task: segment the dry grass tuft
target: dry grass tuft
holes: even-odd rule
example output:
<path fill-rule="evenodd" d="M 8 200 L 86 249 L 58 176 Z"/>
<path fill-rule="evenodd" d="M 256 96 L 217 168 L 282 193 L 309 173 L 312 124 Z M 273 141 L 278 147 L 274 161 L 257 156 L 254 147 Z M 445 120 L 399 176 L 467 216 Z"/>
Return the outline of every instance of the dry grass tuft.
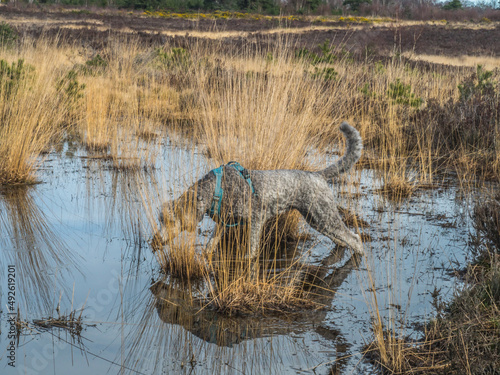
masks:
<path fill-rule="evenodd" d="M 58 87 L 57 82 L 60 78 L 61 71 L 53 68 L 60 53 L 47 53 L 54 48 L 53 42 L 46 40 L 39 40 L 36 45 L 26 42 L 22 49 L 23 55 L 18 55 L 11 50 L 1 51 L 0 98 L 0 184 L 28 184 L 36 182 L 36 170 L 42 161 L 42 154 L 49 151 L 52 143 L 57 141 L 61 134 L 60 125 L 65 118 L 68 110 L 66 98 L 62 89 Z"/>
<path fill-rule="evenodd" d="M 34 319 L 33 323 L 37 328 L 39 330 L 48 330 L 54 328 L 58 328 L 63 329 L 69 332 L 71 336 L 75 337 L 79 337 L 83 329 L 82 316 L 81 312 L 77 317 L 77 311 L 73 311 L 67 315 L 58 315 L 58 317 L 51 317 L 40 319 Z"/>
<path fill-rule="evenodd" d="M 303 282 L 301 273 L 291 273 L 289 269 L 286 276 L 281 275 L 275 279 L 271 280 L 261 280 L 257 281 L 243 278 L 234 281 L 228 284 L 224 284 L 224 289 L 219 291 L 211 291 L 211 299 L 209 303 L 212 308 L 219 312 L 229 315 L 240 314 L 293 312 L 308 309 L 317 309 L 324 306 L 311 299 L 300 284 Z"/>
<path fill-rule="evenodd" d="M 415 183 L 407 178 L 395 175 L 391 175 L 387 181 L 385 181 L 384 185 L 381 191 L 392 199 L 397 200 L 408 197 L 412 196 L 417 187 Z"/>
<path fill-rule="evenodd" d="M 384 332 L 383 338 L 380 342 L 368 344 L 365 348 L 364 353 L 367 359 L 377 366 L 383 374 L 402 374 L 407 373 L 418 374 L 441 373 L 446 373 L 450 366 L 448 362 L 438 355 L 440 354 L 433 349 L 433 343 L 429 341 L 423 343 L 415 342 L 410 342 L 406 340 L 393 337 L 391 332 Z M 383 348 L 381 351 L 381 344 Z"/>
<path fill-rule="evenodd" d="M 207 276 L 209 265 L 204 255 L 196 251 L 196 246 L 194 243 L 194 235 L 192 240 L 183 241 L 179 244 L 175 244 L 169 241 L 168 252 L 161 250 L 157 251 L 157 256 L 159 263 L 167 274 L 182 280 L 198 280 Z"/>

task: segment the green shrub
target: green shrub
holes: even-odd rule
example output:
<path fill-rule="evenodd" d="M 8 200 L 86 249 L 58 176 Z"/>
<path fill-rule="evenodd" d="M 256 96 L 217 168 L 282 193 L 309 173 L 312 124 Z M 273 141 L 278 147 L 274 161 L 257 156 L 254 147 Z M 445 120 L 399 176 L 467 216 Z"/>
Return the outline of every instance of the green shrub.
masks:
<path fill-rule="evenodd" d="M 64 77 L 57 82 L 56 87 L 58 91 L 62 96 L 62 100 L 67 106 L 67 108 L 70 113 L 76 108 L 78 103 L 84 97 L 85 84 L 80 84 L 78 81 L 78 73 L 74 70 L 70 70 Z"/>
<path fill-rule="evenodd" d="M 12 47 L 15 43 L 18 37 L 17 33 L 14 31 L 10 25 L 4 22 L 0 23 L 0 47 Z"/>
<path fill-rule="evenodd" d="M 187 68 L 190 64 L 191 60 L 190 55 L 184 48 L 176 48 L 174 47 L 169 50 L 165 50 L 161 48 L 156 49 L 157 60 L 159 61 L 160 65 L 168 69 L 180 69 Z"/>
<path fill-rule="evenodd" d="M 478 65 L 476 69 L 476 73 L 471 76 L 466 80 L 462 83 L 458 85 L 460 96 L 460 101 L 467 101 L 481 96 L 490 94 L 495 91 L 495 85 L 493 81 L 492 82 L 493 71 L 483 70 L 482 66 Z"/>
<path fill-rule="evenodd" d="M 389 88 L 387 93 L 388 97 L 392 99 L 396 103 L 405 105 L 417 108 L 423 103 L 422 99 L 415 96 L 415 94 L 411 92 L 411 85 L 406 85 L 399 80 L 401 79 L 397 79 L 396 82 L 389 84 Z"/>
<path fill-rule="evenodd" d="M 332 51 L 335 49 L 330 47 L 330 43 L 327 39 L 323 44 L 318 45 L 318 48 L 321 50 L 321 54 L 317 54 L 311 51 L 306 48 L 302 48 L 296 51 L 295 54 L 296 58 L 301 59 L 308 60 L 311 64 L 316 65 L 322 63 L 333 63 L 337 58 L 336 54 Z"/>
<path fill-rule="evenodd" d="M 295 52 L 295 57 L 298 59 L 303 59 L 309 61 L 312 65 L 316 65 L 322 63 L 331 64 L 337 60 L 341 58 L 348 58 L 350 55 L 350 53 L 344 49 L 346 48 L 338 49 L 334 46 L 331 46 L 330 40 L 325 40 L 324 43 L 318 45 L 319 50 L 320 48 L 321 53 L 317 54 L 311 51 L 306 48 L 301 48 Z"/>
<path fill-rule="evenodd" d="M 15 95 L 17 92 L 21 83 L 24 79 L 34 68 L 29 65 L 25 65 L 23 59 L 19 59 L 18 61 L 11 64 L 4 60 L 0 60 L 0 96 L 5 99 L 8 99 Z"/>
<path fill-rule="evenodd" d="M 315 67 L 315 69 L 313 73 L 312 72 L 312 77 L 318 79 L 318 78 L 327 81 L 335 80 L 338 74 L 333 67 L 325 67 L 321 69 Z"/>
<path fill-rule="evenodd" d="M 97 54 L 95 57 L 85 62 L 85 64 L 82 69 L 82 70 L 84 74 L 95 75 L 103 72 L 104 69 L 108 66 L 108 62 L 99 55 L 101 54 Z"/>

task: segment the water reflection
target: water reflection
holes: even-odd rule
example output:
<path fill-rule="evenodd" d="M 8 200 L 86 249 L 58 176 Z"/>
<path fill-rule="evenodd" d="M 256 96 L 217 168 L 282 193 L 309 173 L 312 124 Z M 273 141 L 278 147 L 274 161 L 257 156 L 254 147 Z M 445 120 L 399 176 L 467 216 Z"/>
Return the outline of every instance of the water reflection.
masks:
<path fill-rule="evenodd" d="M 74 255 L 69 250 L 64 243 L 54 232 L 46 216 L 35 201 L 40 199 L 32 187 L 20 186 L 18 187 L 0 188 L 0 244 L 3 250 L 0 255 L 0 267 L 2 271 L 6 270 L 7 265 L 14 265 L 16 269 L 16 275 L 17 301 L 24 303 L 20 311 L 35 311 L 39 313 L 51 312 L 59 297 L 54 291 L 65 290 L 65 278 L 72 269 L 77 269 Z M 55 289 L 55 285 L 62 286 Z"/>
<path fill-rule="evenodd" d="M 146 245 L 151 236 L 157 223 L 158 209 L 164 202 L 181 193 L 184 189 L 175 189 L 174 185 L 190 186 L 201 174 L 206 172 L 207 168 L 205 159 L 196 153 L 191 141 L 171 134 L 164 139 L 167 144 L 162 149 L 162 162 L 151 168 L 142 168 L 126 170 L 116 169 L 111 165 L 108 159 L 84 157 L 87 214 L 89 218 L 95 217 L 100 222 L 103 217 L 106 224 L 105 235 L 113 234 L 117 229 L 121 231 L 127 242 L 142 251 L 142 246 Z M 191 148 L 177 147 L 181 140 L 185 146 L 190 141 Z"/>
<path fill-rule="evenodd" d="M 149 289 L 151 293 L 149 298 L 141 303 L 146 306 L 139 324 L 129 338 L 130 344 L 127 367 L 150 373 L 162 372 L 175 373 L 189 372 L 196 368 L 202 372 L 215 371 L 219 373 L 280 373 L 283 363 L 300 367 L 318 365 L 307 354 L 310 349 L 310 339 L 318 340 L 322 338 L 331 343 L 335 343 L 336 352 L 332 353 L 332 360 L 345 357 L 351 347 L 340 332 L 322 325 L 334 298 L 337 289 L 358 265 L 358 260 L 352 256 L 340 267 L 331 267 L 345 256 L 342 249 L 325 258 L 316 266 L 299 267 L 305 285 L 309 285 L 309 291 L 319 303 L 323 304 L 327 308 L 313 311 L 302 311 L 298 313 L 276 313 L 264 317 L 259 315 L 229 317 L 218 313 L 207 307 L 203 285 L 182 283 L 165 277 L 153 283 Z M 305 337 L 298 341 L 296 337 Z M 338 366 L 342 367 L 342 358 Z"/>

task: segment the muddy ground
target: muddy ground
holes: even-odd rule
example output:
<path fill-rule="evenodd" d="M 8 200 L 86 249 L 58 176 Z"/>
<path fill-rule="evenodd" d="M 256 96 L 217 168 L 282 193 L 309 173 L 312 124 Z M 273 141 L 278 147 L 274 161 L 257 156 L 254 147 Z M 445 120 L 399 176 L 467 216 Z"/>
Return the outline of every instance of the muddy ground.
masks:
<path fill-rule="evenodd" d="M 158 44 L 172 42 L 181 45 L 189 38 L 224 38 L 233 48 L 249 42 L 259 45 L 271 43 L 282 34 L 279 30 L 285 28 L 286 32 L 298 47 L 313 48 L 327 40 L 339 45 L 345 45 L 346 49 L 357 55 L 388 56 L 395 51 L 421 54 L 451 56 L 485 56 L 496 57 L 500 56 L 500 25 L 495 23 L 485 24 L 454 24 L 414 22 L 353 23 L 335 22 L 293 21 L 281 22 L 276 19 L 213 19 L 192 20 L 177 18 L 166 18 L 147 16 L 140 12 L 130 12 L 115 10 L 98 10 L 90 12 L 84 9 L 46 8 L 34 7 L 21 9 L 8 6 L 0 6 L 0 21 L 7 22 L 22 35 L 38 36 L 43 33 L 53 34 L 58 33 L 62 35 L 62 39 L 78 41 L 99 48 L 109 40 L 110 32 L 139 36 L 145 43 Z"/>

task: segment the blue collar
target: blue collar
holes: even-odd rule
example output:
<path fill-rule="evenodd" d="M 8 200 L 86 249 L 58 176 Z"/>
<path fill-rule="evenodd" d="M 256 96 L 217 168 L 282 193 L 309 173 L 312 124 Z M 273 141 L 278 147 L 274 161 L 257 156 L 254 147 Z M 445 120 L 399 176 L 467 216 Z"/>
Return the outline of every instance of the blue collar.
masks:
<path fill-rule="evenodd" d="M 222 165 L 218 168 L 213 170 L 216 177 L 216 185 L 211 205 L 209 212 L 210 217 L 218 216 L 220 220 L 225 226 L 229 227 L 233 227 L 238 225 L 241 223 L 229 224 L 225 224 L 220 215 L 221 205 L 223 194 L 223 190 L 221 184 L 224 168 L 226 166 L 233 167 L 239 174 L 242 178 L 246 180 L 252 192 L 252 195 L 256 195 L 250 176 L 247 170 L 238 163 L 233 161 L 232 161 L 225 165 Z"/>

